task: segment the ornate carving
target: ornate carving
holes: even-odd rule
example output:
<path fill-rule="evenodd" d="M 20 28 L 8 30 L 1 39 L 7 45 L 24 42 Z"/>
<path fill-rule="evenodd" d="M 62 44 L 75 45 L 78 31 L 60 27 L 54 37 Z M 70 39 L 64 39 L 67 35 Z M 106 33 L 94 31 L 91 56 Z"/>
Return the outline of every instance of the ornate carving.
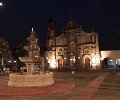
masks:
<path fill-rule="evenodd" d="M 75 52 L 75 43 L 73 41 L 70 45 L 70 52 Z"/>
<path fill-rule="evenodd" d="M 85 48 L 84 47 L 83 53 L 87 53 L 86 54 L 90 53 L 90 47 L 89 46 Z"/>
<path fill-rule="evenodd" d="M 70 35 L 70 39 L 73 39 L 74 37 L 74 33 L 71 33 Z"/>
<path fill-rule="evenodd" d="M 97 53 L 93 52 L 91 53 L 91 57 L 94 57 L 96 54 Z"/>

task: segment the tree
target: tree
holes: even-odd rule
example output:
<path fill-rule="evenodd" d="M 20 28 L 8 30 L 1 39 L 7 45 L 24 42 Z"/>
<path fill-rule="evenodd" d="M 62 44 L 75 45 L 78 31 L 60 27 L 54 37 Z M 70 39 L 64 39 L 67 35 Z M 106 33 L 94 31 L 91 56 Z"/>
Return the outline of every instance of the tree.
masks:
<path fill-rule="evenodd" d="M 0 37 L 0 58 L 6 57 L 6 56 L 10 54 L 10 48 L 8 43 L 4 38 Z"/>
<path fill-rule="evenodd" d="M 13 55 L 15 59 L 19 59 L 19 57 L 23 57 L 28 55 L 28 51 L 24 49 L 26 48 L 23 48 L 29 44 L 25 42 L 23 42 L 20 44 L 13 50 L 12 55 Z"/>
<path fill-rule="evenodd" d="M 29 44 L 27 42 L 23 42 L 17 46 L 12 52 L 12 54 L 17 61 L 17 63 L 20 67 L 25 66 L 25 63 L 24 63 L 19 60 L 19 56 L 20 57 L 28 56 L 28 51 L 24 49 L 26 48 L 23 48 Z"/>

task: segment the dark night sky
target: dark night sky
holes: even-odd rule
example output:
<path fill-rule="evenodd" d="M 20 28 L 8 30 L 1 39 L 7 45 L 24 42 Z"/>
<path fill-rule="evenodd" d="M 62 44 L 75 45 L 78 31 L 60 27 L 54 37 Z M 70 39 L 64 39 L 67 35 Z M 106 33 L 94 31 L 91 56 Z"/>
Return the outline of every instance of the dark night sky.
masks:
<path fill-rule="evenodd" d="M 65 28 L 70 20 L 70 13 L 72 12 L 74 13 L 73 20 L 78 24 L 83 26 L 83 30 L 89 32 L 93 29 L 98 33 L 99 39 L 99 43 L 101 48 L 108 48 L 112 47 L 111 41 L 116 38 L 120 36 L 120 0 L 2 0 L 3 2 L 3 6 L 0 10 L 0 35 L 8 41 L 11 47 L 15 47 L 16 46 L 26 39 L 30 34 L 31 28 L 33 27 L 37 37 L 38 37 L 40 46 L 41 45 L 45 45 L 46 32 L 47 22 L 50 16 L 52 16 L 56 24 L 56 34 L 57 36 L 61 34 L 63 28 Z"/>

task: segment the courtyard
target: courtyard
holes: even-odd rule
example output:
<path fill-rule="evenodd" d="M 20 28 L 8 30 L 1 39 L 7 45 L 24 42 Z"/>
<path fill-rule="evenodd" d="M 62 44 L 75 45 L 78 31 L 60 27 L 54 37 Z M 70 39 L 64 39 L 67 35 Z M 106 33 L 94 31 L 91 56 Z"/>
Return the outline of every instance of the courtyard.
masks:
<path fill-rule="evenodd" d="M 7 94 L 2 94 L 2 92 L 0 92 L 0 100 L 120 100 L 120 79 L 119 81 L 120 77 L 119 75 L 110 75 L 109 73 L 111 69 L 108 70 L 104 69 L 100 69 L 102 70 L 92 71 L 83 71 L 77 72 L 74 74 L 73 74 L 70 72 L 54 72 L 54 80 L 65 80 L 68 85 L 68 86 L 66 85 L 65 89 L 67 86 L 68 88 L 70 83 L 74 83 L 76 85 L 71 85 L 71 88 L 68 89 L 63 91 L 59 91 L 55 93 L 52 93 L 52 90 L 55 90 L 55 88 L 50 90 L 45 90 L 49 92 L 45 94 L 32 95 L 36 92 L 36 91 L 35 87 L 32 91 L 31 95 L 26 96 L 22 96 L 18 97 L 14 95 L 12 96 L 7 96 Z M 8 80 L 8 76 L 0 76 L 0 91 L 6 92 L 7 93 L 8 91 L 14 93 L 12 94 L 16 94 L 15 90 L 8 90 L 7 87 L 2 88 L 3 83 L 4 84 L 7 84 Z M 64 84 L 63 81 L 60 81 L 61 86 Z M 24 88 L 23 87 L 23 91 L 26 92 L 26 89 Z M 100 78 L 100 76 L 105 76 L 102 78 Z M 20 94 L 20 91 L 17 92 Z M 100 80 L 103 79 L 103 81 Z M 96 85 L 97 83 L 98 85 L 98 86 Z M 101 81 L 102 83 L 99 82 Z M 93 84 L 94 82 L 94 86 Z M 100 87 L 99 85 L 100 83 Z M 60 85 L 59 86 L 60 88 Z"/>

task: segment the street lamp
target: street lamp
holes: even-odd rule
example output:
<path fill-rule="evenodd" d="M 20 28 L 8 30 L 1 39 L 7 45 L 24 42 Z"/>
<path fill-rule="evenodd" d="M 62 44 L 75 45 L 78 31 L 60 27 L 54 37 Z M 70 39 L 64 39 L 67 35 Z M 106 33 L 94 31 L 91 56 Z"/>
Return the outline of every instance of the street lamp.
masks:
<path fill-rule="evenodd" d="M 7 61 L 10 63 L 11 63 L 11 61 Z"/>
<path fill-rule="evenodd" d="M 13 62 L 16 63 L 16 61 Z"/>
<path fill-rule="evenodd" d="M 17 62 L 18 61 L 14 60 L 15 65 L 17 68 Z"/>

